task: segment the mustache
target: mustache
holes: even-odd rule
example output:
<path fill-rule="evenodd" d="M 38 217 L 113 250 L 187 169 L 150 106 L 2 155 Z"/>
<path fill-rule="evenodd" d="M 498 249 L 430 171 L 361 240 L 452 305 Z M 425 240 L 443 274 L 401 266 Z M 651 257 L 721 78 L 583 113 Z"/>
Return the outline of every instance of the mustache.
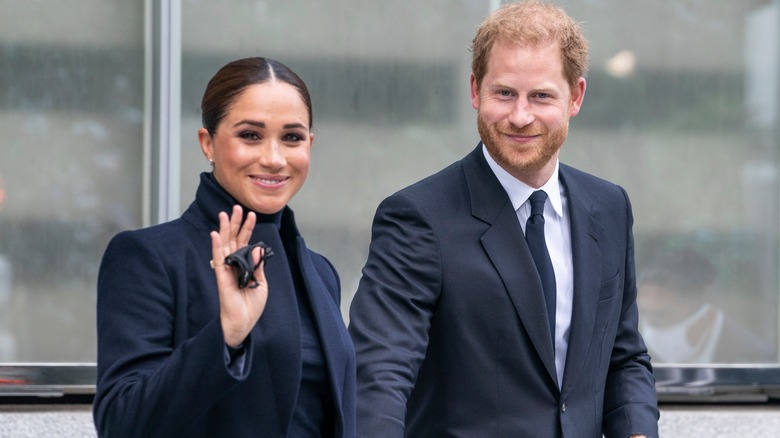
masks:
<path fill-rule="evenodd" d="M 506 126 L 501 127 L 501 132 L 507 135 L 526 136 L 545 135 L 548 131 L 542 128 L 533 126 L 527 126 L 522 128 L 518 128 L 510 124 Z"/>

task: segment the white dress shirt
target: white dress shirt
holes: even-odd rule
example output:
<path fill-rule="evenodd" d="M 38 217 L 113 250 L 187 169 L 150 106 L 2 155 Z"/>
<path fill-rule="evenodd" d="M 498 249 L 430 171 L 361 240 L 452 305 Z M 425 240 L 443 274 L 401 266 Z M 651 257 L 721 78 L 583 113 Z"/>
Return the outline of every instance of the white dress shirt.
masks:
<path fill-rule="evenodd" d="M 530 204 L 527 200 L 535 190 L 542 190 L 547 193 L 548 199 L 544 206 L 545 230 L 545 239 L 555 273 L 556 287 L 555 357 L 558 386 L 562 385 L 568 345 L 569 333 L 571 323 L 573 296 L 573 270 L 570 223 L 565 190 L 558 179 L 559 167 L 558 161 L 551 177 L 544 185 L 537 189 L 529 186 L 511 175 L 494 161 L 483 144 L 483 153 L 491 169 L 508 195 L 517 215 L 521 227 L 524 234 L 527 219 L 530 215 Z"/>

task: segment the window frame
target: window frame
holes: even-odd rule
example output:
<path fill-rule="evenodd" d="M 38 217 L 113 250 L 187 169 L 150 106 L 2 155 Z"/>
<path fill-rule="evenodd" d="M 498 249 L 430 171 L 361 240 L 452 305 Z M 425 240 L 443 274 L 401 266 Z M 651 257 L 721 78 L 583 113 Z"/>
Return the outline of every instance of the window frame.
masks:
<path fill-rule="evenodd" d="M 171 220 L 179 216 L 180 169 L 179 156 L 180 151 L 181 73 L 181 0 L 144 0 L 144 44 L 145 50 L 144 87 L 143 201 L 142 224 L 146 226 Z M 60 399 L 87 396 L 90 400 L 96 391 L 97 367 L 96 362 L 72 363 L 44 362 L 25 363 L 0 363 L 0 403 L 17 403 L 20 398 L 37 397 L 39 403 L 56 402 Z"/>

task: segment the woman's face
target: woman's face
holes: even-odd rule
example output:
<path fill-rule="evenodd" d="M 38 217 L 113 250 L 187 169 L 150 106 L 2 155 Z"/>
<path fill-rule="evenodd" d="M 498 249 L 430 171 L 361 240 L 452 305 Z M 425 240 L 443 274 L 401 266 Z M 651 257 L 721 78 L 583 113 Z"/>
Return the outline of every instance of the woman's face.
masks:
<path fill-rule="evenodd" d="M 214 135 L 210 136 L 204 127 L 197 132 L 204 155 L 214 162 L 214 175 L 219 184 L 239 202 L 254 211 L 266 214 L 279 212 L 301 188 L 308 174 L 313 136 L 309 128 L 308 111 L 298 91 L 291 85 L 281 82 L 268 82 L 249 86 L 236 98 L 219 124 Z"/>

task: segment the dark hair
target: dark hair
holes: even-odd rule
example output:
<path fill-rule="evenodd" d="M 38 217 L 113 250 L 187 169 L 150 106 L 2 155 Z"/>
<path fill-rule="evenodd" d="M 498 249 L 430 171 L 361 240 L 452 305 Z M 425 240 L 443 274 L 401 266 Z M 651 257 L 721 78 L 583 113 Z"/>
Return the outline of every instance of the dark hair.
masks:
<path fill-rule="evenodd" d="M 232 61 L 221 68 L 211 79 L 208 83 L 201 102 L 202 122 L 203 127 L 213 136 L 216 131 L 218 125 L 240 93 L 249 86 L 268 82 L 279 81 L 290 85 L 297 89 L 308 111 L 310 129 L 313 122 L 312 106 L 310 95 L 306 85 L 300 77 L 288 67 L 280 62 L 272 59 L 259 57 L 252 57 Z"/>

